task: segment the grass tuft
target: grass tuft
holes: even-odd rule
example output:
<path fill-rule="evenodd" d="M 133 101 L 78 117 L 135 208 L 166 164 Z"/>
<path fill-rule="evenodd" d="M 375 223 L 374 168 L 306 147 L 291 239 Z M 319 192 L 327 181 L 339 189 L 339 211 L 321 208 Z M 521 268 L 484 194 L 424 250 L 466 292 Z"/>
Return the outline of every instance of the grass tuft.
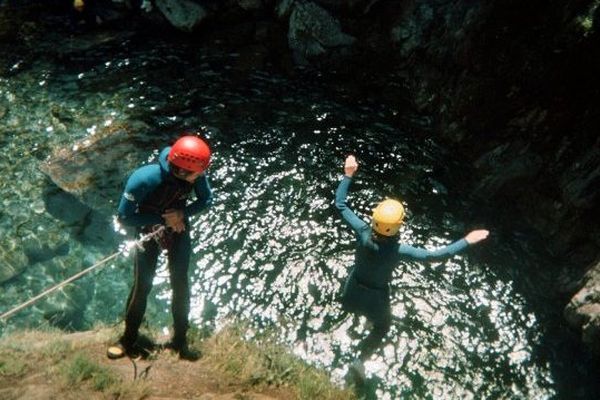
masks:
<path fill-rule="evenodd" d="M 0 352 L 0 377 L 19 377 L 23 375 L 27 370 L 27 364 L 23 360 L 24 354 L 21 352 L 13 350 L 4 350 Z"/>
<path fill-rule="evenodd" d="M 103 391 L 120 383 L 120 380 L 109 369 L 98 364 L 92 361 L 84 355 L 80 353 L 76 353 L 60 365 L 59 371 L 65 380 L 67 385 L 71 387 L 77 386 L 83 382 L 89 381 L 93 389 L 99 391 Z"/>
<path fill-rule="evenodd" d="M 240 324 L 235 324 L 225 328 L 207 340 L 202 343 L 203 357 L 203 362 L 242 383 L 254 386 L 286 386 L 292 389 L 296 394 L 297 399 L 347 400 L 356 398 L 351 391 L 338 388 L 332 384 L 328 375 L 287 352 L 285 348 L 277 339 L 274 332 L 269 332 L 254 336 L 249 328 Z M 247 338 L 253 336 L 251 340 Z"/>

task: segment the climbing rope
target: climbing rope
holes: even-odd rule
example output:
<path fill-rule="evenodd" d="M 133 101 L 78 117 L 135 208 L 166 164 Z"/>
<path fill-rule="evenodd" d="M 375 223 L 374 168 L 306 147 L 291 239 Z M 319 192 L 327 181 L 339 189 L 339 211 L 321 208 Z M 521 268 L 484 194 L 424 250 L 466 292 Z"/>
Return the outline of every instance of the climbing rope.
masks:
<path fill-rule="evenodd" d="M 0 316 L 0 321 L 5 320 L 16 313 L 41 299 L 51 293 L 59 289 L 105 264 L 109 261 L 119 256 L 119 255 L 136 247 L 141 250 L 143 250 L 142 244 L 159 235 L 165 230 L 165 226 L 160 226 L 155 230 L 139 238 L 138 240 L 126 243 L 120 250 L 105 258 L 95 264 L 76 274 L 54 286 L 48 289 L 36 296 L 5 313 Z"/>

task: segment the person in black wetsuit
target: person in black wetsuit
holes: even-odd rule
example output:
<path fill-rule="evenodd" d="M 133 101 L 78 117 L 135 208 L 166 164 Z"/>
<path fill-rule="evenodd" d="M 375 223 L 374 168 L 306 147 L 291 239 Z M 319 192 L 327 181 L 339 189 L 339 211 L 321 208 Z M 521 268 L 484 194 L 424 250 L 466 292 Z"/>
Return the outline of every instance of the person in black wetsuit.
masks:
<path fill-rule="evenodd" d="M 403 259 L 430 261 L 443 260 L 486 238 L 490 232 L 486 230 L 474 230 L 461 239 L 445 247 L 432 251 L 398 243 L 398 233 L 405 214 L 403 206 L 399 201 L 388 199 L 381 202 L 374 211 L 371 225 L 364 221 L 355 214 L 347 205 L 347 193 L 354 174 L 359 167 L 354 156 L 347 156 L 344 167 L 344 176 L 336 191 L 335 204 L 343 219 L 353 230 L 356 236 L 357 244 L 354 264 L 344 286 L 342 296 L 342 308 L 348 312 L 365 316 L 372 325 L 369 335 L 359 344 L 359 356 L 353 363 L 350 368 L 359 378 L 364 379 L 364 363 L 377 349 L 390 328 L 391 322 L 390 293 L 389 286 L 393 271 Z"/>
<path fill-rule="evenodd" d="M 188 267 L 191 251 L 188 217 L 198 213 L 210 205 L 212 201 L 212 192 L 205 172 L 210 162 L 211 151 L 203 140 L 195 136 L 187 135 L 177 140 L 173 146 L 163 149 L 159 156 L 158 163 L 146 165 L 138 169 L 129 177 L 118 207 L 119 221 L 126 226 L 135 227 L 139 233 L 148 233 L 162 225 L 167 229 L 155 239 L 145 242 L 142 251 L 136 250 L 134 256 L 134 283 L 128 298 L 126 309 L 125 330 L 117 345 L 109 347 L 107 355 L 111 358 L 118 358 L 127 355 L 138 355 L 140 349 L 136 347 L 138 333 L 146 308 L 147 298 L 151 289 L 161 248 L 167 250 L 169 271 L 172 290 L 173 336 L 171 342 L 166 345 L 179 354 L 180 358 L 193 360 L 200 356 L 188 347 L 186 338 L 190 300 L 190 291 L 188 279 Z M 188 197 L 195 192 L 196 200 L 188 204 Z"/>

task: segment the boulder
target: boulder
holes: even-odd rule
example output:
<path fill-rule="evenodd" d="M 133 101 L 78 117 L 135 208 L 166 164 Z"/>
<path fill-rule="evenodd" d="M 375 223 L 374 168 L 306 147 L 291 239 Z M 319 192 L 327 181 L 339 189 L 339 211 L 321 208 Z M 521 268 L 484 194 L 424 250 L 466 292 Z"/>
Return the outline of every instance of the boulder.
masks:
<path fill-rule="evenodd" d="M 392 42 L 398 45 L 401 57 L 409 57 L 413 51 L 426 45 L 427 41 L 427 35 L 434 18 L 434 13 L 430 4 L 423 3 L 415 6 L 407 8 L 400 19 L 395 23 L 391 30 L 391 36 Z"/>
<path fill-rule="evenodd" d="M 9 110 L 8 102 L 5 99 L 1 98 L 0 99 L 0 120 L 6 116 Z"/>
<path fill-rule="evenodd" d="M 326 10 L 311 2 L 305 3 L 294 3 L 289 22 L 288 43 L 294 54 L 296 61 L 301 64 L 307 64 L 309 60 L 315 59 L 339 49 L 347 48 L 355 42 L 355 38 L 346 34 L 342 31 L 340 22 L 329 14 Z"/>
<path fill-rule="evenodd" d="M 597 182 L 600 182 L 600 141 L 579 159 L 572 164 L 568 170 L 563 173 L 559 182 L 560 188 L 563 195 L 563 199 L 575 208 L 590 209 L 596 205 L 600 192 L 600 187 Z"/>
<path fill-rule="evenodd" d="M 281 19 L 288 18 L 289 18 L 290 15 L 292 11 L 295 4 L 295 0 L 280 0 L 278 4 L 276 5 L 275 10 L 276 15 Z"/>
<path fill-rule="evenodd" d="M 521 183 L 526 183 L 535 179 L 540 172 L 543 165 L 543 159 L 537 154 L 530 150 L 528 145 L 520 142 L 516 142 L 508 144 L 503 144 L 496 147 L 483 155 L 475 162 L 475 166 L 481 173 L 482 178 L 474 191 L 477 196 L 486 197 L 495 197 L 501 195 L 503 191 L 510 187 L 522 187 Z"/>
<path fill-rule="evenodd" d="M 238 5 L 243 9 L 248 11 L 261 9 L 263 6 L 263 1 L 261 0 L 238 0 Z"/>
<path fill-rule="evenodd" d="M 28 265 L 28 258 L 25 252 L 24 252 L 13 238 L 3 238 L 0 242 L 0 284 L 15 277 L 24 271 Z"/>
<path fill-rule="evenodd" d="M 122 190 L 127 177 L 147 156 L 154 147 L 164 145 L 164 140 L 154 144 L 152 136 L 147 133 L 151 130 L 146 124 L 139 122 L 132 122 L 127 124 L 117 124 L 101 128 L 92 135 L 77 142 L 71 146 L 55 150 L 48 160 L 40 164 L 40 168 L 64 193 L 59 192 L 46 198 L 46 206 L 50 208 L 59 219 L 74 222 L 88 214 L 90 208 L 106 215 L 113 215 Z M 68 200 L 73 207 L 60 211 L 51 205 L 66 198 L 66 192 L 76 198 Z"/>
<path fill-rule="evenodd" d="M 590 269 L 586 275 L 584 286 L 575 294 L 566 307 L 564 311 L 565 318 L 571 327 L 581 333 L 582 340 L 587 347 L 594 353 L 600 356 L 600 260 Z"/>
<path fill-rule="evenodd" d="M 156 0 L 155 3 L 157 7 L 170 23 L 176 28 L 183 31 L 190 32 L 194 30 L 208 15 L 207 10 L 202 6 L 194 2 L 187 0 Z"/>

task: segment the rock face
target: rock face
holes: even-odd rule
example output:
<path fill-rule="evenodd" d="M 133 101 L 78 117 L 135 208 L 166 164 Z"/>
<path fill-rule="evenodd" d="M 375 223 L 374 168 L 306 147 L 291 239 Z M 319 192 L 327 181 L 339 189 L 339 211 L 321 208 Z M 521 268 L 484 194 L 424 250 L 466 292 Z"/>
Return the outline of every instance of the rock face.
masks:
<path fill-rule="evenodd" d="M 206 9 L 200 5 L 192 1 L 186 0 L 156 0 L 155 3 L 157 7 L 174 27 L 183 31 L 191 32 L 209 15 Z"/>
<path fill-rule="evenodd" d="M 398 54 L 404 62 L 416 109 L 437 114 L 437 125 L 441 136 L 473 165 L 473 181 L 467 189 L 477 198 L 509 208 L 526 225 L 535 229 L 545 241 L 548 249 L 557 258 L 557 263 L 583 272 L 586 265 L 593 265 L 583 280 L 585 284 L 568 305 L 565 314 L 571 326 L 582 332 L 583 341 L 596 353 L 600 347 L 598 277 L 600 273 L 600 233 L 598 225 L 590 222 L 598 219 L 600 184 L 599 94 L 596 89 L 600 82 L 597 72 L 600 68 L 600 12 L 597 2 L 493 2 L 405 2 L 392 29 L 392 39 L 398 47 Z"/>
<path fill-rule="evenodd" d="M 0 248 L 0 284 L 16 276 L 22 272 L 28 267 L 27 256 L 25 252 L 17 247 L 17 241 L 11 240 L 2 240 Z"/>
<path fill-rule="evenodd" d="M 565 317 L 571 326 L 575 327 L 581 330 L 581 334 L 582 340 L 596 355 L 600 355 L 600 261 L 590 269 L 586 276 L 584 287 L 571 299 L 565 310 Z"/>
<path fill-rule="evenodd" d="M 334 18 L 325 10 L 314 3 L 309 2 L 307 3 L 298 3 L 294 5 L 289 20 L 289 28 L 288 39 L 290 48 L 293 52 L 296 60 L 299 64 L 307 64 L 309 60 L 315 60 L 319 57 L 328 53 L 330 57 L 335 49 L 344 49 L 351 45 L 356 40 L 352 36 L 345 34 L 342 30 L 339 21 Z"/>

